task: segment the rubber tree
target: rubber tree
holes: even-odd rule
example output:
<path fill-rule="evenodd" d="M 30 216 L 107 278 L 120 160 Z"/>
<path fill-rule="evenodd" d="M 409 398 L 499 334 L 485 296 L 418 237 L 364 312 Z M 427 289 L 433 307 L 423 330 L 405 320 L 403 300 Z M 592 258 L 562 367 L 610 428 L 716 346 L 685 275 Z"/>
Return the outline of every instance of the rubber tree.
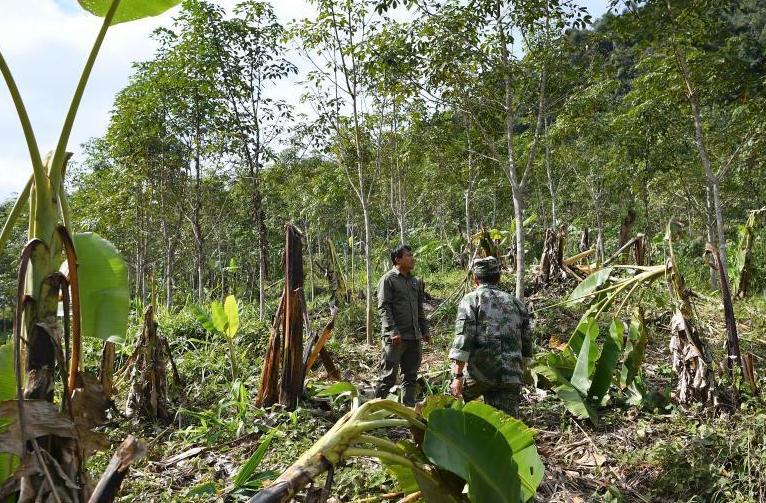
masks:
<path fill-rule="evenodd" d="M 315 4 L 318 12 L 316 20 L 305 19 L 297 26 L 296 35 L 300 40 L 304 54 L 314 62 L 315 70 L 310 78 L 318 83 L 323 82 L 329 85 L 334 95 L 329 102 L 330 109 L 325 112 L 329 119 L 330 127 L 336 135 L 335 151 L 339 163 L 343 166 L 349 186 L 359 202 L 363 220 L 364 234 L 363 247 L 365 260 L 366 338 L 368 344 L 373 344 L 373 289 L 371 243 L 372 238 L 371 219 L 371 201 L 377 175 L 369 166 L 367 150 L 368 133 L 365 127 L 363 112 L 364 99 L 368 92 L 364 72 L 364 60 L 373 56 L 363 51 L 364 39 L 372 36 L 376 25 L 369 20 L 368 3 L 349 0 L 316 0 Z M 341 114 L 341 106 L 347 106 L 350 114 L 347 118 Z M 315 62 L 317 52 L 322 60 Z M 350 144 L 350 149 L 345 148 L 346 143 Z"/>
<path fill-rule="evenodd" d="M 283 131 L 285 122 L 291 117 L 291 108 L 284 101 L 271 99 L 266 92 L 267 88 L 297 71 L 296 66 L 284 58 L 284 28 L 278 21 L 271 5 L 266 2 L 250 0 L 237 5 L 234 18 L 224 20 L 222 10 L 201 1 L 194 14 L 207 18 L 215 55 L 219 59 L 220 83 L 227 101 L 223 112 L 235 130 L 230 147 L 240 158 L 245 168 L 243 177 L 247 179 L 250 190 L 252 221 L 258 247 L 258 282 L 259 314 L 262 320 L 265 316 L 265 286 L 267 279 L 268 243 L 261 177 L 261 170 L 266 160 L 273 157 L 272 145 L 276 142 Z"/>

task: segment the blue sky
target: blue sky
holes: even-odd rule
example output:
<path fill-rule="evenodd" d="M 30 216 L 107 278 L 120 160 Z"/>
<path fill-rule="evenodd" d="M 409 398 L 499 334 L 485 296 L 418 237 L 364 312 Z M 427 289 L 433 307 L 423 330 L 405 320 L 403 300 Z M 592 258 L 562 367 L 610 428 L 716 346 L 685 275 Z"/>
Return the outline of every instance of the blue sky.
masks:
<path fill-rule="evenodd" d="M 36 133 L 39 146 L 43 154 L 54 147 L 73 92 L 92 43 L 100 27 L 100 20 L 82 11 L 74 0 L 2 0 L 0 23 L 0 50 L 12 71 Z M 116 26 L 110 29 L 91 75 L 69 143 L 69 150 L 74 151 L 76 163 L 81 152 L 79 146 L 90 138 L 102 135 L 106 128 L 115 94 L 127 84 L 132 62 L 150 59 L 156 46 L 149 36 L 156 27 L 170 25 L 176 8 L 161 16 Z M 22 189 L 31 171 L 26 146 L 12 102 L 4 84 L 0 84 L 0 202 Z M 303 0 L 278 0 L 274 2 L 276 14 L 286 23 L 295 18 L 310 15 L 313 9 Z M 607 0 L 587 0 L 583 2 L 595 19 L 605 11 Z M 299 76 L 278 93 L 297 101 L 298 94 L 294 89 Z M 235 0 L 217 1 L 226 8 L 232 6 Z M 299 69 L 308 66 L 298 62 Z"/>

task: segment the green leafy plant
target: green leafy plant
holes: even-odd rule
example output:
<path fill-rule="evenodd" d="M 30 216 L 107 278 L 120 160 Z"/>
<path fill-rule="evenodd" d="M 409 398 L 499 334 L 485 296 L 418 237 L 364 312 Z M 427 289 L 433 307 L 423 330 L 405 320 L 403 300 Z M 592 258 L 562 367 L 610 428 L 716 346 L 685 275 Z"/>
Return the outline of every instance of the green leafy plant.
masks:
<path fill-rule="evenodd" d="M 14 339 L 15 363 L 15 393 L 20 424 L 25 422 L 23 398 L 52 400 L 54 383 L 35 380 L 35 388 L 24 393 L 21 387 L 25 381 L 21 377 L 22 367 L 31 373 L 44 369 L 56 369 L 50 376 L 69 373 L 63 391 L 63 402 L 67 402 L 79 384 L 82 334 L 105 339 L 123 337 L 127 324 L 127 277 L 125 265 L 112 245 L 95 235 L 71 235 L 71 212 L 65 192 L 64 177 L 69 154 L 66 149 L 77 112 L 94 64 L 106 34 L 111 25 L 158 14 L 177 4 L 177 0 L 80 0 L 80 6 L 104 20 L 89 55 L 72 99 L 55 149 L 43 158 L 41 154 L 23 101 L 9 67 L 0 52 L 0 69 L 18 116 L 27 146 L 32 168 L 32 175 L 11 210 L 0 234 L 0 252 L 4 249 L 22 212 L 26 208 L 29 215 L 28 242 L 21 254 Z M 61 448 L 54 437 L 46 442 L 60 466 L 66 467 L 67 473 L 76 474 L 75 488 L 87 487 L 80 479 L 82 468 L 77 446 Z M 25 499 L 32 499 L 50 482 L 38 477 L 27 477 Z M 62 331 L 57 315 L 60 294 L 64 298 L 65 321 Z M 64 342 L 69 343 L 69 310 L 71 306 L 71 345 L 64 346 L 58 334 L 65 333 Z M 58 271 L 62 255 L 66 257 L 68 276 Z M 5 470 L 0 475 L 0 484 L 6 480 L 9 471 Z M 22 342 L 26 361 L 21 360 Z M 31 443 L 36 446 L 38 441 L 32 437 Z M 44 472 L 49 467 L 37 467 Z"/>
<path fill-rule="evenodd" d="M 521 422 L 490 406 L 475 401 L 465 405 L 447 396 L 434 396 L 429 398 L 420 413 L 390 400 L 371 400 L 350 411 L 276 480 L 251 500 L 257 502 L 287 501 L 306 483 L 345 458 L 370 457 L 379 459 L 395 477 L 404 492 L 410 494 L 419 491 L 426 502 L 479 502 L 490 501 L 518 503 L 532 498 L 543 476 L 543 466 L 534 444 L 532 431 Z M 409 427 L 416 441 L 405 440 L 397 443 L 372 433 L 376 429 Z M 468 484 L 467 497 L 462 491 Z"/>
<path fill-rule="evenodd" d="M 631 386 L 639 375 L 647 341 L 647 333 L 639 310 L 633 315 L 626 338 L 623 321 L 616 319 L 611 320 L 607 334 L 602 345 L 598 345 L 599 327 L 595 316 L 589 315 L 583 318 L 562 352 L 548 353 L 538 356 L 537 363 L 531 370 L 545 377 L 552 385 L 557 395 L 572 414 L 579 418 L 588 418 L 596 425 L 598 421 L 596 408 L 608 399 L 608 392 L 613 385 L 620 390 L 624 390 Z"/>
<path fill-rule="evenodd" d="M 276 428 L 265 435 L 257 449 L 239 469 L 233 480 L 235 492 L 239 491 L 256 490 L 261 488 L 264 481 L 271 479 L 279 475 L 274 470 L 258 471 L 257 470 L 268 451 L 269 447 L 277 432 Z"/>
<path fill-rule="evenodd" d="M 192 311 L 204 328 L 209 331 L 216 333 L 224 337 L 227 342 L 232 370 L 232 378 L 237 379 L 238 373 L 237 369 L 235 345 L 235 338 L 240 325 L 238 307 L 236 299 L 233 295 L 228 295 L 223 304 L 218 301 L 211 302 L 209 313 L 197 306 L 192 306 Z"/>
<path fill-rule="evenodd" d="M 646 330 L 641 312 L 637 311 L 633 316 L 626 339 L 624 326 L 618 317 L 630 296 L 642 285 L 646 285 L 665 275 L 668 269 L 665 265 L 657 266 L 615 266 L 598 270 L 581 282 L 564 302 L 548 306 L 544 310 L 562 304 L 570 304 L 590 300 L 591 304 L 562 352 L 545 353 L 539 356 L 532 370 L 547 379 L 552 385 L 557 395 L 572 414 L 580 418 L 588 418 L 595 424 L 599 421 L 595 408 L 606 401 L 610 387 L 614 384 L 622 391 L 630 387 L 639 374 L 647 341 Z M 624 294 L 614 314 L 603 344 L 598 343 L 599 331 L 598 318 Z M 614 278 L 618 270 L 637 271 L 635 275 L 623 278 Z M 641 393 L 634 389 L 634 396 Z"/>
<path fill-rule="evenodd" d="M 348 399 L 351 401 L 352 408 L 358 407 L 360 403 L 360 393 L 358 387 L 352 383 L 347 381 L 341 381 L 329 385 L 322 388 L 316 393 L 315 397 L 331 397 L 336 405 L 337 404 L 342 401 Z"/>

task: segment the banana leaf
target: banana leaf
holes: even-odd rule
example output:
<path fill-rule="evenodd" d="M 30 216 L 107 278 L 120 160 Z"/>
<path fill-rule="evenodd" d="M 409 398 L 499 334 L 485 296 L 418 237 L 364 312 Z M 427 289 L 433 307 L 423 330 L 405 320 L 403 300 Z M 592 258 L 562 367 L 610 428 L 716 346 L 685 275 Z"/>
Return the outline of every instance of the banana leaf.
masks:
<path fill-rule="evenodd" d="M 584 338 L 578 354 L 577 360 L 571 381 L 572 386 L 583 395 L 587 396 L 591 383 L 589 376 L 589 369 L 591 362 L 591 345 L 596 346 L 595 341 L 595 337 L 591 337 L 588 333 Z"/>
<path fill-rule="evenodd" d="M 112 20 L 112 25 L 158 15 L 180 3 L 180 0 L 121 0 L 120 4 Z M 78 0 L 81 7 L 91 13 L 99 17 L 104 17 L 112 4 L 114 0 Z"/>
<path fill-rule="evenodd" d="M 236 334 L 240 325 L 238 310 L 238 305 L 236 299 L 233 295 L 226 296 L 226 298 L 223 306 L 227 321 L 226 328 L 226 334 L 231 340 Z"/>
<path fill-rule="evenodd" d="M 613 379 L 613 375 L 622 350 L 624 327 L 620 320 L 614 319 L 610 325 L 609 334 L 606 338 L 594 373 L 591 386 L 587 394 L 598 402 L 600 402 L 608 391 Z"/>
<path fill-rule="evenodd" d="M 81 328 L 83 336 L 122 343 L 127 329 L 129 312 L 129 287 L 127 266 L 114 245 L 97 234 L 89 232 L 74 234 L 73 241 L 77 256 L 81 311 Z M 65 264 L 61 269 L 67 269 Z"/>
<path fill-rule="evenodd" d="M 591 376 L 595 369 L 596 362 L 599 357 L 600 348 L 596 342 L 599 333 L 599 329 L 597 321 L 594 316 L 589 315 L 584 317 L 578 325 L 570 339 L 564 352 L 568 354 L 574 360 L 579 360 L 585 341 L 589 340 L 587 351 L 587 377 Z"/>
<path fill-rule="evenodd" d="M 626 354 L 620 374 L 620 387 L 623 389 L 630 386 L 640 371 L 640 367 L 643 361 L 648 340 L 648 336 L 646 328 L 644 324 L 642 314 L 639 312 L 633 315 L 629 329 L 629 335 L 628 339 L 630 344 L 626 344 Z"/>
<path fill-rule="evenodd" d="M 543 477 L 544 467 L 537 451 L 534 441 L 534 432 L 521 421 L 510 416 L 488 405 L 479 402 L 471 401 L 462 409 L 465 413 L 477 415 L 493 425 L 505 438 L 513 452 L 513 458 L 517 465 L 522 491 L 522 501 L 528 501 L 534 496 Z"/>
<path fill-rule="evenodd" d="M 562 384 L 555 389 L 556 394 L 562 401 L 567 409 L 576 417 L 583 419 L 588 418 L 594 425 L 598 425 L 598 417 L 595 411 L 579 391 L 569 384 Z"/>
<path fill-rule="evenodd" d="M 609 278 L 613 270 L 610 266 L 599 270 L 590 275 L 581 282 L 572 292 L 569 297 L 570 303 L 580 303 L 586 301 L 590 295 L 597 291 Z"/>
<path fill-rule="evenodd" d="M 521 495 L 521 487 L 517 464 L 513 459 L 513 451 L 501 432 L 492 424 L 480 416 L 455 409 L 438 409 L 431 413 L 423 444 L 423 450 L 430 461 L 440 467 L 458 475 L 467 481 L 469 499 L 474 502 L 519 503 Z"/>

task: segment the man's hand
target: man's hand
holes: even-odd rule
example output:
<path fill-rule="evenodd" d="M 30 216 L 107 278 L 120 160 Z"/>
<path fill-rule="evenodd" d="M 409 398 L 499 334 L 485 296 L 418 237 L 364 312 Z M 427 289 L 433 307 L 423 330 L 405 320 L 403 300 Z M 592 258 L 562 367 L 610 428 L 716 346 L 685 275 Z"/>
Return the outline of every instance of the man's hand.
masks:
<path fill-rule="evenodd" d="M 430 332 L 426 332 L 422 334 L 422 340 L 425 342 L 430 343 L 432 338 Z"/>
<path fill-rule="evenodd" d="M 463 386 L 463 378 L 457 378 L 453 379 L 450 386 L 451 393 L 453 397 L 458 398 L 462 398 Z"/>
<path fill-rule="evenodd" d="M 391 338 L 392 345 L 397 346 L 399 346 L 401 343 L 402 339 L 400 334 L 396 333 L 392 335 Z"/>

